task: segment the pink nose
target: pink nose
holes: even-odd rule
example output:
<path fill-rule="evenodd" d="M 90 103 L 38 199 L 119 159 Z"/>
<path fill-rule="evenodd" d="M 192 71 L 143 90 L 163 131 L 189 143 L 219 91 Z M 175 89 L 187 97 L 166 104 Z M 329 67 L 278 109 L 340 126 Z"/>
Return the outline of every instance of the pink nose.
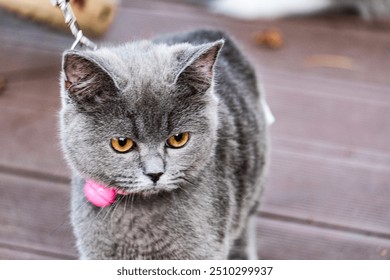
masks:
<path fill-rule="evenodd" d="M 92 180 L 86 180 L 86 182 L 84 188 L 84 193 L 88 201 L 92 203 L 94 205 L 98 207 L 106 207 L 114 203 L 117 193 L 115 189 L 113 188 L 108 187 L 98 183 Z"/>

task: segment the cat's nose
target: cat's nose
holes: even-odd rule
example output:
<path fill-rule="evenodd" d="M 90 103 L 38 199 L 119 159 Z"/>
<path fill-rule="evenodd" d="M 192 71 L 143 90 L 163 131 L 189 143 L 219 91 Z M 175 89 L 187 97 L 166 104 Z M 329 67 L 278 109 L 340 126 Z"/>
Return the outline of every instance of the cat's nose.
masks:
<path fill-rule="evenodd" d="M 144 175 L 146 175 L 154 182 L 152 183 L 156 183 L 159 179 L 163 173 L 164 172 L 161 172 L 157 173 L 148 173 Z"/>

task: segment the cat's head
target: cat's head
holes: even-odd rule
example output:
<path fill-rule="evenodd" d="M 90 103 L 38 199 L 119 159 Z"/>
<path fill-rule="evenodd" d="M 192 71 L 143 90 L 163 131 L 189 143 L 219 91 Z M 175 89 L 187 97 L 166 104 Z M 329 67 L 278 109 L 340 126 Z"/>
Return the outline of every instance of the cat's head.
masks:
<path fill-rule="evenodd" d="M 107 185 L 122 188 L 128 192 L 151 192 L 174 189 L 184 184 L 191 184 L 191 180 L 201 169 L 205 168 L 213 154 L 213 147 L 216 140 L 218 123 L 217 110 L 218 101 L 213 91 L 214 75 L 214 66 L 219 52 L 223 45 L 223 41 L 196 46 L 188 44 L 168 45 L 143 41 L 112 48 L 105 48 L 95 51 L 68 51 L 64 53 L 61 86 L 62 107 L 61 116 L 61 134 L 63 150 L 72 169 L 87 179 L 92 179 Z"/>

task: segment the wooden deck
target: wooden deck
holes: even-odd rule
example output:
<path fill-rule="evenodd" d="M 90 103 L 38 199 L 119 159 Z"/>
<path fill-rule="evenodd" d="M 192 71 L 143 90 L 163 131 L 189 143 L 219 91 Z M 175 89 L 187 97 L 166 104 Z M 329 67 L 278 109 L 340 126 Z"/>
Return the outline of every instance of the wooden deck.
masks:
<path fill-rule="evenodd" d="M 223 29 L 234 36 L 255 66 L 264 83 L 270 105 L 277 119 L 272 129 L 272 146 L 270 175 L 262 200 L 262 206 L 258 218 L 258 250 L 260 259 L 390 259 L 390 22 L 367 23 L 354 16 L 328 16 L 288 19 L 268 22 L 264 21 L 244 22 L 210 14 L 200 8 L 182 4 L 178 1 L 135 0 L 122 2 L 114 23 L 103 41 L 120 42 L 149 37 L 155 34 L 204 27 Z M 0 10 L 0 78 L 6 78 L 6 87 L 0 91 L 0 259 L 72 259 L 77 257 L 69 221 L 69 172 L 63 159 L 58 141 L 58 119 L 59 99 L 58 80 L 61 52 L 73 42 L 72 38 L 41 25 L 25 22 Z M 271 27 L 279 28 L 286 43 L 280 50 L 271 50 L 260 47 L 253 42 L 253 33 Z M 322 68 L 329 60 L 324 61 L 324 55 L 332 55 L 333 64 Z"/>

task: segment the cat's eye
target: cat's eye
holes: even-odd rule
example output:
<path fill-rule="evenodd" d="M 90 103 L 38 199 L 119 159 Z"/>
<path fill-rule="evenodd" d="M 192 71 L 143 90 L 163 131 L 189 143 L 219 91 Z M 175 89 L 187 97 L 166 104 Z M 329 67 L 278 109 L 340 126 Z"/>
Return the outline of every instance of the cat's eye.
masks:
<path fill-rule="evenodd" d="M 121 153 L 125 153 L 129 151 L 133 148 L 135 144 L 130 138 L 118 137 L 116 138 L 112 138 L 111 141 L 111 146 L 116 152 Z"/>
<path fill-rule="evenodd" d="M 174 148 L 181 148 L 188 142 L 189 138 L 189 133 L 187 132 L 183 133 L 181 133 L 173 135 L 172 136 L 168 138 L 167 142 L 166 142 L 169 147 Z"/>

